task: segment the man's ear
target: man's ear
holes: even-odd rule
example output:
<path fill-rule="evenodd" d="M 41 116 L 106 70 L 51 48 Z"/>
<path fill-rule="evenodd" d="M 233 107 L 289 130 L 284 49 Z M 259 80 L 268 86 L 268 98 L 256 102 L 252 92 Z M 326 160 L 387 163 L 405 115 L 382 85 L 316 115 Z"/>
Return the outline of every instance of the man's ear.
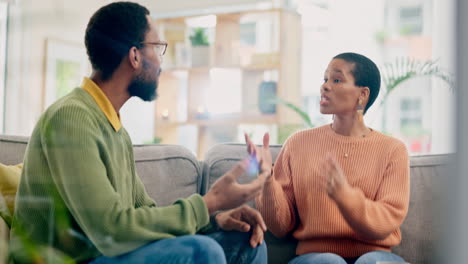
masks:
<path fill-rule="evenodd" d="M 129 61 L 131 66 L 135 69 L 137 69 L 140 65 L 141 59 L 139 50 L 135 47 L 133 47 L 129 50 L 128 57 Z"/>

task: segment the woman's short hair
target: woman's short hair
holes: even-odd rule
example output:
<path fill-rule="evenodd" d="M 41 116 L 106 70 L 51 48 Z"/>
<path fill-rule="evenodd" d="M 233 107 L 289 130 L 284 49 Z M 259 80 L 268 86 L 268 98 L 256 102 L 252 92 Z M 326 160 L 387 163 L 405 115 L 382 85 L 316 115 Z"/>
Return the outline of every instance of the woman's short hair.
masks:
<path fill-rule="evenodd" d="M 355 79 L 355 85 L 361 87 L 368 87 L 370 91 L 369 99 L 365 108 L 364 113 L 366 113 L 369 108 L 375 101 L 378 95 L 380 90 L 381 80 L 380 72 L 378 68 L 374 62 L 368 58 L 360 54 L 349 52 L 336 55 L 333 59 L 341 59 L 353 64 L 352 73 Z"/>

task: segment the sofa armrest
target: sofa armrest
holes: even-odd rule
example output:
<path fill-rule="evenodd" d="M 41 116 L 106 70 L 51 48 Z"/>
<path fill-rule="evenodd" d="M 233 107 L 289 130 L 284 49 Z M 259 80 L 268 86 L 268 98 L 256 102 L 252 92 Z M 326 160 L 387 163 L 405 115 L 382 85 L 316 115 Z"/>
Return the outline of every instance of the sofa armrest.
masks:
<path fill-rule="evenodd" d="M 27 145 L 28 141 L 28 137 L 12 136 L 0 135 L 0 162 L 7 165 L 11 165 L 15 164 L 22 163 L 24 155 Z"/>

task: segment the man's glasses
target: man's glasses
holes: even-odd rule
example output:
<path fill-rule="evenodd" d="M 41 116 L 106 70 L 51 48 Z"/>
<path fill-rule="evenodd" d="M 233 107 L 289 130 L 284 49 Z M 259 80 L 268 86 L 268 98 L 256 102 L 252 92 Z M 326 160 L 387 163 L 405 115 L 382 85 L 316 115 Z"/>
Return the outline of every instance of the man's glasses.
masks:
<path fill-rule="evenodd" d="M 153 46 L 155 53 L 161 56 L 163 56 L 165 53 L 167 49 L 168 43 L 164 42 L 143 42 L 139 44 L 148 45 L 153 45 Z"/>

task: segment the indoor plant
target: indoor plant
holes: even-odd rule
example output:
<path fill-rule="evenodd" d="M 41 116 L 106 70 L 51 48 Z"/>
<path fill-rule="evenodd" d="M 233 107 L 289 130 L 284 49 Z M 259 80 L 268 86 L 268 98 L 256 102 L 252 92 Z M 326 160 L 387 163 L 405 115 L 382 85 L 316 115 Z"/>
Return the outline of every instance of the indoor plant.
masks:
<path fill-rule="evenodd" d="M 189 38 L 191 42 L 191 51 L 192 63 L 192 67 L 201 66 L 208 66 L 210 61 L 210 53 L 208 37 L 206 33 L 206 28 L 197 27 L 199 28 L 194 28 L 192 33 Z"/>

